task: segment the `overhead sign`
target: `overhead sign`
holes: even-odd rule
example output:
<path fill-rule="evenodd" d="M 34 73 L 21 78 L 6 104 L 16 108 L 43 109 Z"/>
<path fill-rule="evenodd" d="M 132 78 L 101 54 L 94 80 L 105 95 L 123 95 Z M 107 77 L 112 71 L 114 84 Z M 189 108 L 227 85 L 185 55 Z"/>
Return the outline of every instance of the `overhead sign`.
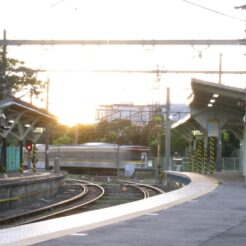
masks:
<path fill-rule="evenodd" d="M 217 121 L 208 121 L 208 127 L 207 131 L 208 133 L 208 137 L 218 137 L 219 135 L 219 122 Z"/>

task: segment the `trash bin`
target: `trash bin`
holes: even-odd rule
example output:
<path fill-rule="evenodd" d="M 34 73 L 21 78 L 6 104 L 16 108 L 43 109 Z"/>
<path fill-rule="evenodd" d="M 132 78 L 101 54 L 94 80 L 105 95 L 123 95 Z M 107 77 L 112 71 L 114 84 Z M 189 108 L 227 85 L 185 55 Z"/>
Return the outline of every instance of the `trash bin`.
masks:
<path fill-rule="evenodd" d="M 181 170 L 182 162 L 182 158 L 178 157 L 174 157 L 173 160 L 174 166 L 176 167 L 176 171 L 180 172 Z"/>

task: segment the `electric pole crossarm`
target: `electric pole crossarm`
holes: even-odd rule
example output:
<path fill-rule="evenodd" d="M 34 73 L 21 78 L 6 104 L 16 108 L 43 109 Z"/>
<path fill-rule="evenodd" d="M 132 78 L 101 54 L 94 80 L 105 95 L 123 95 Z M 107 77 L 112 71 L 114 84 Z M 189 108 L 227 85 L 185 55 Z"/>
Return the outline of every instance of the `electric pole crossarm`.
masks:
<path fill-rule="evenodd" d="M 244 45 L 246 44 L 246 40 L 244 39 L 238 39 L 212 40 L 206 39 L 208 40 L 195 40 L 189 39 L 191 40 L 0 40 L 0 45 L 20 46 L 23 45 L 43 45 L 41 46 L 48 45 L 103 45 L 149 45 L 153 46 L 158 45 L 209 45 L 207 46 L 214 45 Z"/>

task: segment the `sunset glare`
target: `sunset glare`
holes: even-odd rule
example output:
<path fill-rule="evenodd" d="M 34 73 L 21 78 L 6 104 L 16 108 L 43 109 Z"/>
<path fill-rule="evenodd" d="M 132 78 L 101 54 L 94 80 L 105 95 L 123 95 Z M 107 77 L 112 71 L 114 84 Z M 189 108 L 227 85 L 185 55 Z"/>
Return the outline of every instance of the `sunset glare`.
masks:
<path fill-rule="evenodd" d="M 20 46 L 8 47 L 8 56 L 25 61 L 26 66 L 44 71 L 37 73 L 38 78 L 50 81 L 49 98 L 49 111 L 58 116 L 60 122 L 71 126 L 78 123 L 90 124 L 95 122 L 96 109 L 103 104 L 131 103 L 140 104 L 165 103 L 165 87 L 171 87 L 171 103 L 184 103 L 190 92 L 190 81 L 192 77 L 203 79 L 213 82 L 218 82 L 218 74 L 160 74 L 159 89 L 160 98 L 157 97 L 155 86 L 158 78 L 158 73 L 129 73 L 110 72 L 110 70 L 207 70 L 218 71 L 220 53 L 223 58 L 222 66 L 223 70 L 245 70 L 246 63 L 245 54 L 245 47 L 207 46 L 177 46 L 116 46 L 83 45 L 77 46 Z M 245 11 L 235 9 L 234 7 L 242 5 L 246 1 L 196 0 L 192 1 L 222 13 L 226 13 L 228 16 L 200 8 L 181 0 L 164 1 L 160 0 L 138 0 L 134 1 L 94 0 L 90 1 L 68 0 L 61 1 L 51 0 L 26 0 L 20 1 L 16 0 L 4 1 L 0 0 L 2 12 L 0 19 L 0 31 L 7 29 L 7 39 L 44 39 L 51 40 L 59 39 L 70 40 L 74 39 L 81 40 L 91 39 L 120 40 L 134 39 L 138 40 L 179 39 L 240 39 L 245 37 Z M 245 88 L 245 75 L 222 75 L 223 83 Z M 45 107 L 45 100 L 36 100 L 37 105 Z M 229 16 L 236 16 L 235 20 Z"/>

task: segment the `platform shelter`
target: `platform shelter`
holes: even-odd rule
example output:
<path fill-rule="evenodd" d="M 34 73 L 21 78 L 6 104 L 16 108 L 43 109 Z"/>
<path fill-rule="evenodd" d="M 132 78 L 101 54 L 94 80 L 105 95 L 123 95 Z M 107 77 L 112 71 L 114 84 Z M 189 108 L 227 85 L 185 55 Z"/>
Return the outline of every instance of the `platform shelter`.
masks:
<path fill-rule="evenodd" d="M 243 173 L 246 174 L 244 166 L 246 165 L 245 158 L 246 150 L 246 134 L 244 118 L 245 112 L 245 100 L 246 96 L 245 91 L 246 90 L 220 84 L 194 79 L 191 82 L 192 92 L 189 98 L 190 114 L 172 125 L 172 128 L 176 128 L 181 135 L 189 141 L 189 171 L 208 174 L 207 173 L 213 174 L 215 170 L 219 172 L 221 163 L 221 129 L 230 129 L 240 141 L 240 162 Z"/>
<path fill-rule="evenodd" d="M 31 143 L 32 147 L 32 152 L 29 157 L 32 163 L 32 168 L 35 167 L 35 145 L 40 138 L 45 132 L 45 129 L 52 125 L 57 124 L 57 118 L 45 110 L 37 107 L 29 103 L 23 101 L 19 99 L 11 97 L 0 101 L 0 138 L 1 148 L 0 157 L 0 172 L 3 174 L 13 171 L 18 171 L 23 172 L 23 148 L 26 143 Z"/>

